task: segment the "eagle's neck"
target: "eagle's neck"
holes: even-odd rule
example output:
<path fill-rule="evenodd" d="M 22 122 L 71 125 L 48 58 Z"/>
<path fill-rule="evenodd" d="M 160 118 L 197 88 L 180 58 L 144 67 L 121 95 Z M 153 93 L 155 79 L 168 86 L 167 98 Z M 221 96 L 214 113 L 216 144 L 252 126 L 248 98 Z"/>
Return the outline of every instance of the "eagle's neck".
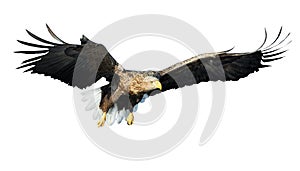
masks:
<path fill-rule="evenodd" d="M 132 79 L 131 77 L 130 83 L 128 89 L 129 94 L 136 95 L 140 93 L 145 91 L 145 89 L 146 85 L 145 87 L 144 77 L 140 74 L 136 74 Z"/>

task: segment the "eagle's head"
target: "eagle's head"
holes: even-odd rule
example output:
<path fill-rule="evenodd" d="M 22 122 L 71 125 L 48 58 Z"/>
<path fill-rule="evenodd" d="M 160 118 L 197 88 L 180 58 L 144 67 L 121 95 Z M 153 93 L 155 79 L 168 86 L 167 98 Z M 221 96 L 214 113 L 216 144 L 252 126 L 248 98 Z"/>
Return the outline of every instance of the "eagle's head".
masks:
<path fill-rule="evenodd" d="M 130 89 L 129 87 L 131 93 L 136 94 L 143 92 L 148 92 L 157 89 L 162 90 L 162 85 L 157 77 L 151 76 L 136 76 L 131 82 L 130 87 Z"/>
<path fill-rule="evenodd" d="M 148 76 L 146 77 L 145 77 L 143 81 L 145 85 L 145 90 L 148 91 L 154 90 L 157 89 L 162 90 L 162 85 L 158 79 L 158 78 L 152 76 Z"/>

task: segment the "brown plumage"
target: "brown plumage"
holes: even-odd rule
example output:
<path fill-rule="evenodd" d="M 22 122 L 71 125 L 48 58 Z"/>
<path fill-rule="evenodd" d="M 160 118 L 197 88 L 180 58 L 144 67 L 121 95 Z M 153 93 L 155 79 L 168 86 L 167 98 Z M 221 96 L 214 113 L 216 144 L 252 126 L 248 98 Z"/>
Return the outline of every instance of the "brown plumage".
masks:
<path fill-rule="evenodd" d="M 35 39 L 48 45 L 40 45 L 17 40 L 22 44 L 34 47 L 41 48 L 41 50 L 35 51 L 18 51 L 15 53 L 32 54 L 40 54 L 40 56 L 23 61 L 19 68 L 29 67 L 25 72 L 37 73 L 57 79 L 69 85 L 83 89 L 90 86 L 104 76 L 109 83 L 99 89 L 102 93 L 99 107 L 103 113 L 101 118 L 98 123 L 98 126 L 103 126 L 106 120 L 106 114 L 113 113 L 121 118 L 118 122 L 122 121 L 122 119 L 126 119 L 129 125 L 133 123 L 134 118 L 132 113 L 136 105 L 142 101 L 150 95 L 154 95 L 165 91 L 208 81 L 236 81 L 249 75 L 257 71 L 261 68 L 268 67 L 267 63 L 282 58 L 282 54 L 287 51 L 282 49 L 282 43 L 286 41 L 290 34 L 289 34 L 279 41 L 282 31 L 282 27 L 277 37 L 270 45 L 264 46 L 267 39 L 267 33 L 265 30 L 265 38 L 264 42 L 258 50 L 252 52 L 242 53 L 230 53 L 231 50 L 214 53 L 201 54 L 171 66 L 161 71 L 135 71 L 124 69 L 110 54 L 103 45 L 91 41 L 84 36 L 81 39 L 81 45 L 69 44 L 63 41 L 47 26 L 47 28 L 53 38 L 61 43 L 56 43 L 45 40 L 37 36 L 26 30 L 29 35 Z"/>

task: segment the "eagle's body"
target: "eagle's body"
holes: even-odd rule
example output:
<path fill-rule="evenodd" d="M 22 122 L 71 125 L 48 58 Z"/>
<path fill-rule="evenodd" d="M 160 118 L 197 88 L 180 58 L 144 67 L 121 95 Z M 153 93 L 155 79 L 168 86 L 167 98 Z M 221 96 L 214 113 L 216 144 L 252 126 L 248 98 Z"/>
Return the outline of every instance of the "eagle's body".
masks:
<path fill-rule="evenodd" d="M 104 114 L 104 117 L 106 113 L 110 113 L 109 110 L 113 108 L 119 112 L 124 109 L 125 111 L 129 111 L 129 113 L 132 113 L 135 106 L 143 99 L 144 95 L 156 89 L 161 89 L 161 85 L 156 76 L 158 76 L 157 72 L 149 71 L 133 71 L 125 70 L 121 65 L 117 65 L 114 70 L 115 74 L 112 82 L 106 86 L 101 87 L 102 96 L 101 101 L 99 106 L 101 110 Z M 99 126 L 102 126 L 105 122 L 99 122 Z M 131 123 L 129 120 L 128 122 L 130 125 Z M 103 118 L 102 121 L 106 120 Z"/>
<path fill-rule="evenodd" d="M 96 90 L 101 91 L 101 100 L 98 105 L 103 117 L 98 121 L 98 126 L 103 126 L 106 120 L 106 114 L 115 116 L 119 123 L 125 118 L 130 126 L 133 122 L 134 118 L 132 113 L 136 110 L 138 103 L 142 102 L 149 96 L 172 89 L 176 89 L 182 87 L 209 81 L 236 81 L 247 76 L 261 68 L 269 67 L 263 63 L 276 60 L 283 57 L 271 58 L 280 55 L 286 51 L 279 51 L 282 47 L 277 48 L 288 38 L 289 34 L 278 43 L 277 41 L 282 33 L 282 27 L 277 37 L 269 46 L 263 48 L 267 38 L 267 33 L 263 44 L 259 49 L 253 52 L 241 53 L 229 53 L 230 50 L 221 52 L 213 53 L 201 54 L 178 63 L 160 71 L 135 71 L 124 69 L 110 54 L 103 45 L 90 41 L 83 35 L 80 45 L 69 44 L 63 41 L 54 34 L 47 25 L 48 30 L 53 37 L 62 43 L 54 43 L 43 39 L 27 31 L 29 35 L 47 45 L 41 45 L 20 41 L 19 42 L 25 45 L 46 49 L 35 51 L 19 51 L 16 53 L 35 54 L 43 54 L 40 56 L 26 60 L 17 68 L 31 67 L 24 72 L 39 73 L 60 80 L 69 85 L 83 89 L 90 86 L 103 77 L 110 83 Z"/>

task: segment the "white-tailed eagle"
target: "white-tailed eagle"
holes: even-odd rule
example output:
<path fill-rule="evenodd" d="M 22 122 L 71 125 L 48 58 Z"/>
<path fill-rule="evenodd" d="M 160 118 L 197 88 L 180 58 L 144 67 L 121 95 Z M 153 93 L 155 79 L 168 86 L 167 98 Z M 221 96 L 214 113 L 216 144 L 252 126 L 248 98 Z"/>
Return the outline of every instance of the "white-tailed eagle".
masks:
<path fill-rule="evenodd" d="M 44 44 L 44 45 L 30 43 L 18 40 L 22 44 L 34 47 L 41 48 L 36 51 L 18 51 L 15 53 L 32 54 L 37 54 L 38 56 L 23 61 L 21 66 L 16 69 L 28 67 L 24 72 L 28 72 L 42 74 L 59 80 L 69 85 L 83 89 L 93 84 L 103 77 L 110 83 L 100 88 L 101 92 L 101 100 L 98 105 L 102 115 L 98 122 L 99 127 L 104 125 L 106 120 L 107 115 L 117 115 L 118 121 L 126 120 L 128 125 L 132 124 L 134 120 L 133 110 L 135 106 L 149 96 L 154 95 L 169 90 L 208 81 L 236 81 L 249 75 L 257 71 L 261 68 L 270 67 L 266 63 L 282 58 L 282 54 L 287 50 L 282 50 L 283 44 L 289 38 L 290 33 L 281 39 L 282 32 L 281 28 L 276 39 L 270 45 L 266 46 L 267 34 L 265 29 L 265 38 L 263 43 L 256 51 L 241 53 L 230 53 L 231 50 L 213 53 L 201 54 L 186 60 L 178 63 L 160 71 L 135 71 L 126 69 L 114 59 L 104 46 L 88 39 L 84 36 L 80 39 L 81 43 L 80 45 L 66 43 L 56 36 L 47 24 L 47 28 L 52 37 L 60 43 L 51 42 L 41 38 L 26 30 L 30 36 Z"/>

